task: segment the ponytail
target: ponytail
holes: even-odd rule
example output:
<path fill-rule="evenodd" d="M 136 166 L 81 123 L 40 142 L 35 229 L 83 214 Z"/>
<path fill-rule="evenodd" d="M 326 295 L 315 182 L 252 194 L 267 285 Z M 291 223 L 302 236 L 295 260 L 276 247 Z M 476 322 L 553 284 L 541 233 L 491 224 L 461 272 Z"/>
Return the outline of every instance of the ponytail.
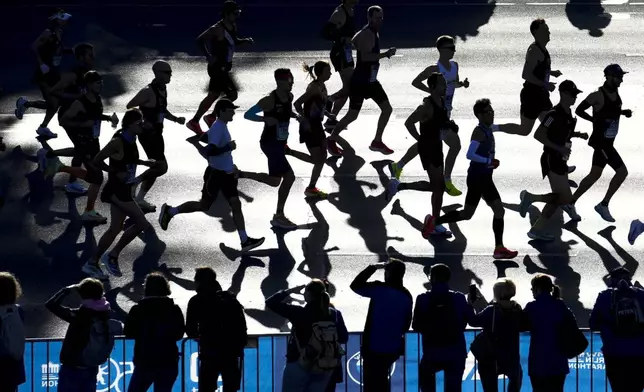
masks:
<path fill-rule="evenodd" d="M 304 72 L 308 73 L 308 76 L 315 80 L 316 78 L 314 74 L 314 67 L 312 67 L 305 63 L 304 62 L 302 66 Z"/>

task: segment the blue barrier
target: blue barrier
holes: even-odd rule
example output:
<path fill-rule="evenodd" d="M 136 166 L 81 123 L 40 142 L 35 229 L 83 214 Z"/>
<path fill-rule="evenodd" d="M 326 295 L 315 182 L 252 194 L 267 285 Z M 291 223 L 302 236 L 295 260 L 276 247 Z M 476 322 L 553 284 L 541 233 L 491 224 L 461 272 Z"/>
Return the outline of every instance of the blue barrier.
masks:
<path fill-rule="evenodd" d="M 288 334 L 253 337 L 252 342 L 245 350 L 244 366 L 241 392 L 269 392 L 280 391 L 282 386 L 282 372 L 285 362 L 285 356 Z M 25 351 L 25 361 L 28 381 L 19 388 L 19 392 L 43 392 L 56 391 L 60 366 L 59 357 L 62 341 L 58 340 L 30 340 Z M 599 335 L 586 331 L 585 333 L 590 343 L 587 351 L 575 359 L 569 361 L 570 373 L 566 382 L 565 391 L 601 392 L 611 391 L 606 378 L 603 356 L 600 350 L 601 342 Z M 97 392 L 126 392 L 134 366 L 131 361 L 134 342 L 127 340 L 117 340 L 111 359 L 100 369 L 97 379 Z M 390 380 L 393 391 L 417 392 L 419 388 L 418 379 L 418 363 L 422 356 L 421 339 L 417 333 L 408 333 L 406 340 L 405 355 L 398 360 L 392 368 Z M 179 376 L 173 390 L 175 392 L 198 392 L 198 345 L 195 341 L 186 339 L 178 343 L 182 355 Z M 343 358 L 344 382 L 337 385 L 337 391 L 352 392 L 362 391 L 360 349 L 361 333 L 352 333 L 346 346 L 347 355 Z M 482 391 L 473 355 L 469 352 L 463 377 L 463 392 Z M 521 338 L 521 361 L 526 375 L 529 347 L 529 334 L 524 334 Z M 469 345 L 478 332 L 473 330 L 466 332 L 466 338 Z M 524 377 L 524 383 L 521 391 L 532 391 L 528 377 Z M 442 391 L 443 378 L 441 373 L 437 378 L 438 391 Z M 499 390 L 505 390 L 506 379 L 499 377 Z"/>

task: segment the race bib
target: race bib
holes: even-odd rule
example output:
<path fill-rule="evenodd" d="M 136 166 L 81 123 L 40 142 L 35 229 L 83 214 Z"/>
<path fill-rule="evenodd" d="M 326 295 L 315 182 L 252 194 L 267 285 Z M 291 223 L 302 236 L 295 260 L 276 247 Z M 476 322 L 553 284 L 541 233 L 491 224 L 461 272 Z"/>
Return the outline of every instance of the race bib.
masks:
<path fill-rule="evenodd" d="M 566 153 L 568 154 L 563 155 L 563 157 L 562 157 L 564 161 L 568 161 L 570 157 L 570 153 Z M 570 149 L 572 144 L 570 143 L 572 142 L 567 142 L 565 145 L 566 148 Z"/>
<path fill-rule="evenodd" d="M 345 45 L 344 50 L 345 60 L 348 64 L 349 63 L 353 61 L 353 54 L 351 45 Z"/>
<path fill-rule="evenodd" d="M 53 56 L 52 61 L 52 65 L 55 66 L 60 66 L 62 60 L 62 56 Z"/>
<path fill-rule="evenodd" d="M 607 138 L 611 139 L 615 138 L 618 132 L 619 124 L 619 120 L 606 120 L 607 122 L 607 127 L 604 135 L 606 139 Z"/>
<path fill-rule="evenodd" d="M 227 62 L 232 62 L 235 48 L 235 43 L 228 31 L 225 31 L 225 39 L 228 41 L 229 45 L 229 49 L 227 53 Z"/>
<path fill-rule="evenodd" d="M 136 176 L 136 171 L 137 165 L 135 164 L 127 164 L 126 167 L 127 172 L 127 177 L 125 181 L 126 185 L 127 184 L 133 183 Z"/>
<path fill-rule="evenodd" d="M 287 140 L 289 135 L 289 123 L 279 123 L 277 126 L 277 139 L 281 141 Z"/>
<path fill-rule="evenodd" d="M 377 77 L 379 69 L 379 63 L 371 66 L 371 71 L 370 75 L 369 82 L 372 83 L 377 81 Z"/>
<path fill-rule="evenodd" d="M 101 125 L 101 120 L 95 120 L 94 123 L 92 130 L 93 136 L 94 138 L 98 138 L 100 137 Z"/>
<path fill-rule="evenodd" d="M 159 124 L 163 124 L 164 122 L 165 117 L 165 113 L 159 113 L 158 118 L 158 122 Z"/>

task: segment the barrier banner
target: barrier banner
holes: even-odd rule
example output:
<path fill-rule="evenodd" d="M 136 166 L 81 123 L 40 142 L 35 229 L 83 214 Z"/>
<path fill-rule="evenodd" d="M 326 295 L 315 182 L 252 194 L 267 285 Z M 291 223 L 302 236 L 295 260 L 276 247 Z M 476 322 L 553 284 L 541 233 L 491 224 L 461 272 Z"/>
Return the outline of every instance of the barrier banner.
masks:
<path fill-rule="evenodd" d="M 280 391 L 282 386 L 282 376 L 288 339 L 287 335 L 257 337 L 257 344 L 245 349 L 244 368 L 241 392 L 267 392 Z M 19 387 L 19 392 L 56 392 L 60 368 L 59 357 L 62 341 L 33 341 L 26 346 L 25 359 L 28 382 Z M 570 373 L 566 382 L 565 391 L 602 392 L 612 391 L 607 382 L 599 334 L 585 333 L 590 342 L 587 351 L 575 359 L 569 361 Z M 96 392 L 126 392 L 134 367 L 131 361 L 134 345 L 133 341 L 117 340 L 110 360 L 99 368 Z M 392 367 L 390 379 L 392 391 L 419 392 L 418 365 L 422 356 L 421 339 L 418 334 L 408 333 L 406 341 L 405 356 L 400 358 Z M 182 356 L 178 378 L 172 392 L 198 392 L 198 346 L 195 341 L 187 340 L 178 343 Z M 361 334 L 351 334 L 346 347 L 347 354 L 343 359 L 344 382 L 337 385 L 336 391 L 360 392 L 362 388 L 360 345 Z M 474 357 L 469 352 L 463 377 L 463 392 L 482 391 Z M 521 336 L 521 359 L 524 372 L 522 391 L 532 391 L 528 375 L 528 357 L 530 338 L 527 333 Z M 475 335 L 476 331 L 467 331 L 466 336 L 468 347 Z M 437 377 L 437 386 L 439 391 L 443 390 L 443 378 L 440 372 Z M 504 390 L 508 381 L 501 376 L 499 380 L 499 390 Z M 222 391 L 220 379 L 218 392 Z"/>

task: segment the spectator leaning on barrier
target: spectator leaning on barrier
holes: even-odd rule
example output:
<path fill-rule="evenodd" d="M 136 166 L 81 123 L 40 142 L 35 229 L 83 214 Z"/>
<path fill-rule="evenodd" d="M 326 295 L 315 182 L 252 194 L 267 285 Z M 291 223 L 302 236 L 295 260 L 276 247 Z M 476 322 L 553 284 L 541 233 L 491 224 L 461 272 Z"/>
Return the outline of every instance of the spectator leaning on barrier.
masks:
<path fill-rule="evenodd" d="M 600 332 L 603 344 L 602 351 L 604 356 L 607 376 L 612 388 L 613 392 L 621 392 L 640 391 L 644 390 L 644 378 L 641 374 L 644 367 L 644 291 L 632 285 L 630 271 L 622 266 L 610 272 L 612 287 L 599 293 L 590 317 L 589 324 L 591 330 Z"/>
<path fill-rule="evenodd" d="M 344 354 L 340 342 L 348 340 L 348 333 L 341 314 L 330 306 L 330 300 L 324 282 L 314 278 L 310 283 L 285 290 L 280 290 L 266 300 L 266 307 L 290 321 L 292 326 L 287 348 L 286 363 L 283 374 L 283 382 L 282 392 L 325 392 Z M 292 294 L 300 293 L 303 289 L 306 303 L 304 307 L 285 303 L 286 299 Z"/>
<path fill-rule="evenodd" d="M 196 288 L 196 295 L 189 300 L 186 317 L 186 331 L 188 338 L 199 340 L 199 392 L 213 392 L 218 391 L 218 379 L 221 374 L 223 385 L 223 392 L 231 392 L 238 391 L 241 386 L 242 364 L 245 347 L 247 343 L 247 328 L 243 306 L 239 302 L 234 295 L 227 291 L 223 291 L 215 271 L 208 267 L 201 267 L 196 269 L 194 280 Z"/>
<path fill-rule="evenodd" d="M 405 344 L 405 336 L 411 325 L 413 305 L 413 298 L 403 284 L 406 267 L 401 260 L 391 259 L 387 263 L 371 265 L 358 274 L 350 286 L 353 291 L 361 296 L 370 298 L 370 302 L 364 328 L 361 349 L 362 371 L 362 380 L 365 392 L 385 392 L 390 391 L 390 383 L 389 376 L 391 367 L 404 352 Z M 385 281 L 378 281 L 368 282 L 369 278 L 379 269 L 384 269 Z"/>
<path fill-rule="evenodd" d="M 336 384 L 341 384 L 344 380 L 343 362 L 340 360 L 337 365 L 332 375 L 327 387 L 326 392 L 336 392 Z M 347 329 L 343 319 L 342 312 L 335 307 L 333 303 L 330 302 L 329 306 L 334 309 L 335 309 L 338 320 L 338 340 L 340 344 L 346 344 L 348 341 L 348 331 L 346 334 Z M 329 281 L 325 279 L 323 281 L 327 293 L 330 293 L 330 288 L 331 286 Z"/>
<path fill-rule="evenodd" d="M 468 351 L 464 335 L 468 322 L 474 317 L 474 311 L 463 293 L 450 290 L 449 285 L 451 274 L 450 268 L 444 264 L 437 264 L 431 267 L 430 274 L 431 290 L 418 296 L 416 300 L 412 329 L 422 335 L 423 356 L 419 366 L 419 381 L 422 392 L 431 392 L 436 391 L 436 373 L 444 370 L 444 377 L 445 391 L 460 391 Z"/>
<path fill-rule="evenodd" d="M 109 318 L 111 310 L 110 303 L 104 298 L 104 289 L 102 284 L 98 279 L 86 278 L 77 285 L 68 286 L 62 289 L 46 302 L 46 306 L 48 310 L 69 324 L 62 346 L 60 354 L 60 367 L 58 384 L 57 388 L 58 392 L 95 392 L 99 367 L 108 360 L 114 346 L 114 337 L 123 333 L 123 327 L 121 323 Z M 72 292 L 77 292 L 82 300 L 80 308 L 69 308 L 61 304 Z"/>
<path fill-rule="evenodd" d="M 18 387 L 26 381 L 24 362 L 25 334 L 23 321 L 24 317 L 23 311 L 16 303 L 21 294 L 21 287 L 14 275 L 9 272 L 0 272 L 0 371 L 2 375 L 0 378 L 0 392 L 16 392 Z"/>
<path fill-rule="evenodd" d="M 565 344 L 570 340 L 568 335 L 570 328 L 576 328 L 576 322 L 573 314 L 560 298 L 560 288 L 554 284 L 549 276 L 539 274 L 532 279 L 531 286 L 534 300 L 526 304 L 525 310 L 528 327 L 531 336 L 529 352 L 528 371 L 534 392 L 563 392 L 567 374 L 570 373 Z"/>
<path fill-rule="evenodd" d="M 471 327 L 481 327 L 484 331 L 478 335 L 470 347 L 478 362 L 478 370 L 484 392 L 498 392 L 498 377 L 501 373 L 508 377 L 507 392 L 520 392 L 523 374 L 520 359 L 520 333 L 526 330 L 527 324 L 526 316 L 519 304 L 512 300 L 516 293 L 516 286 L 512 280 L 505 278 L 499 280 L 493 285 L 494 301 L 474 317 L 470 322 Z M 474 298 L 469 298 L 472 304 Z"/>
<path fill-rule="evenodd" d="M 129 383 L 128 392 L 145 392 L 154 384 L 154 392 L 171 392 L 178 375 L 179 368 L 178 364 L 179 356 L 177 342 L 183 338 L 185 326 L 183 314 L 180 307 L 169 297 L 171 293 L 168 281 L 161 273 L 151 273 L 146 278 L 144 288 L 144 298 L 131 308 L 125 323 L 124 332 L 126 338 L 135 340 L 133 362 L 135 367 Z"/>

